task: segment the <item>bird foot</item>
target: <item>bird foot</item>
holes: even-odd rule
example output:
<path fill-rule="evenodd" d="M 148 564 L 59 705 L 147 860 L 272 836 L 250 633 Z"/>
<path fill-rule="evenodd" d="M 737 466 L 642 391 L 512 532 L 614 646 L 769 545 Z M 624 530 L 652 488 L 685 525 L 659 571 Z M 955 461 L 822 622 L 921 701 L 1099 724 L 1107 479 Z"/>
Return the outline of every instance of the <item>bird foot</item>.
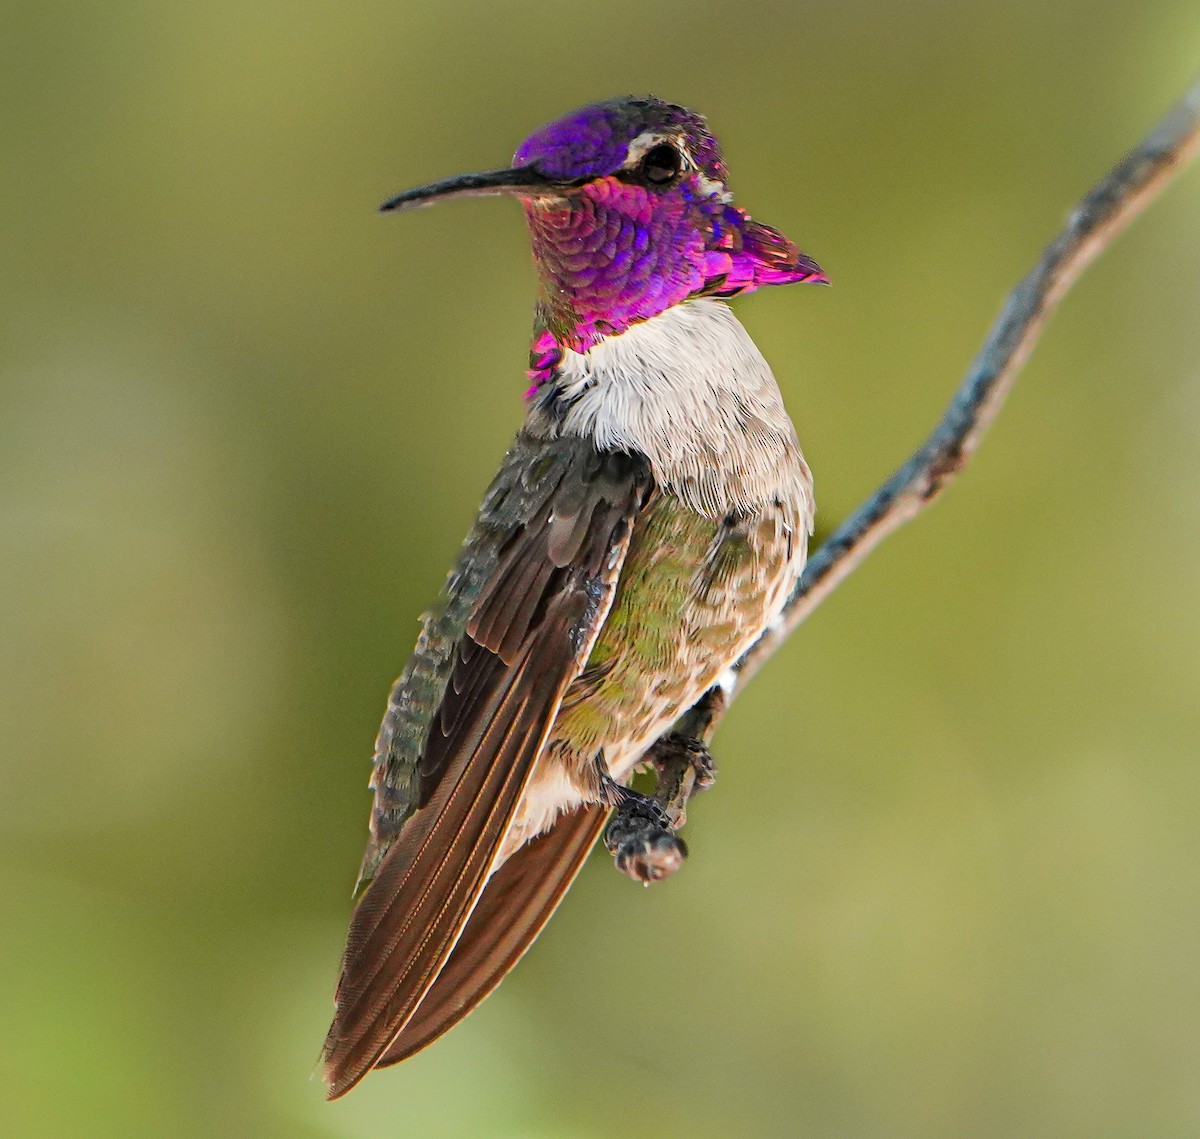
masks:
<path fill-rule="evenodd" d="M 687 857 L 687 846 L 672 830 L 668 814 L 654 798 L 613 783 L 616 812 L 604 831 L 603 842 L 613 856 L 617 868 L 635 880 L 646 884 L 663 879 L 676 871 Z"/>
<path fill-rule="evenodd" d="M 668 877 L 681 867 L 688 854 L 687 844 L 676 833 L 686 823 L 686 804 L 696 792 L 711 786 L 715 781 L 715 766 L 706 745 L 698 739 L 678 733 L 670 733 L 656 742 L 646 755 L 646 761 L 655 767 L 658 788 L 652 797 L 610 780 L 606 782 L 606 798 L 617 810 L 604 831 L 604 842 L 618 869 L 632 878 L 645 884 Z"/>

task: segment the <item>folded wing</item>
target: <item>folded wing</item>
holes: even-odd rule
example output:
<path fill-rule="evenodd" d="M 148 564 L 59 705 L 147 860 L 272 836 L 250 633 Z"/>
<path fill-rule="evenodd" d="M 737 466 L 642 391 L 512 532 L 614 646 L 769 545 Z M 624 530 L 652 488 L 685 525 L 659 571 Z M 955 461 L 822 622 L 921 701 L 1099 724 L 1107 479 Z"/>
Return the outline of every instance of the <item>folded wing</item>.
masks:
<path fill-rule="evenodd" d="M 414 659 L 394 688 L 376 750 L 372 830 L 324 1055 L 330 1097 L 342 1095 L 384 1058 L 394 1043 L 407 1055 L 454 1023 L 490 991 L 548 918 L 585 854 L 583 830 L 542 848 L 558 870 L 562 888 L 536 889 L 520 866 L 494 883 L 501 888 L 474 928 L 460 964 L 440 987 L 439 980 L 488 882 L 495 858 L 567 687 L 582 669 L 611 604 L 635 516 L 649 491 L 645 462 L 622 454 L 600 453 L 582 439 L 539 440 L 522 434 L 502 469 L 460 554 L 438 608 L 428 615 Z M 502 894 L 517 904 L 524 930 L 502 945 Z M 434 989 L 436 1002 L 403 1043 L 401 1035 Z"/>

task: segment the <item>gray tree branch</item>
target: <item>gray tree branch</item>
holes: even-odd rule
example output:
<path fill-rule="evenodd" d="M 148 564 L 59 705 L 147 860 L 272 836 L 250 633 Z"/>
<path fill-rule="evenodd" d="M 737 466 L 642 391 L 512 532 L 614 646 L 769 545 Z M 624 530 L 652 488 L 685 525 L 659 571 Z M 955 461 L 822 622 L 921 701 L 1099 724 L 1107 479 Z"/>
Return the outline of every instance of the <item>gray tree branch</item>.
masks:
<path fill-rule="evenodd" d="M 1082 199 L 1059 234 L 1009 296 L 988 337 L 943 416 L 924 445 L 844 521 L 810 559 L 779 620 L 740 659 L 719 689 L 714 689 L 682 719 L 679 730 L 706 742 L 733 698 L 811 612 L 843 581 L 886 536 L 927 507 L 967 464 L 1033 348 L 1046 321 L 1081 272 L 1138 213 L 1162 191 L 1200 147 L 1200 82 L 1198 78 L 1149 135 Z"/>

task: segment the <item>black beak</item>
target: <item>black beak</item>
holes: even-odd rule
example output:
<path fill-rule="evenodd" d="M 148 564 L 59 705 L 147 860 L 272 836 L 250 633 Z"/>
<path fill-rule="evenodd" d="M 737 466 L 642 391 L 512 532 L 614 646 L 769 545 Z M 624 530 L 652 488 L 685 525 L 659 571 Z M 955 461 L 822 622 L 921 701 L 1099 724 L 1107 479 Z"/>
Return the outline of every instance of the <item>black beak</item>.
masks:
<path fill-rule="evenodd" d="M 408 209 L 451 197 L 511 194 L 535 196 L 539 193 L 560 191 L 568 183 L 556 182 L 541 175 L 531 166 L 526 166 L 457 176 L 405 191 L 385 201 L 379 208 L 381 212 Z"/>

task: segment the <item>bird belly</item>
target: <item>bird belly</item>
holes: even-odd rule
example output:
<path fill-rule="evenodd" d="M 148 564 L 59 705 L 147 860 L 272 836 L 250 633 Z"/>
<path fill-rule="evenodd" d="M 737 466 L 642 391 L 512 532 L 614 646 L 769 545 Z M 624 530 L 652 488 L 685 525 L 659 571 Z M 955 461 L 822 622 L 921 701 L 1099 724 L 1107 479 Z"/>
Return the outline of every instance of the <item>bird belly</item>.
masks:
<path fill-rule="evenodd" d="M 780 502 L 736 518 L 710 519 L 687 508 L 673 495 L 661 494 L 637 521 L 612 606 L 585 669 L 567 692 L 521 802 L 500 860 L 552 824 L 559 812 L 602 799 L 602 769 L 617 781 L 626 782 L 651 745 L 709 689 L 778 615 L 804 563 L 807 533 L 800 514 Z"/>

